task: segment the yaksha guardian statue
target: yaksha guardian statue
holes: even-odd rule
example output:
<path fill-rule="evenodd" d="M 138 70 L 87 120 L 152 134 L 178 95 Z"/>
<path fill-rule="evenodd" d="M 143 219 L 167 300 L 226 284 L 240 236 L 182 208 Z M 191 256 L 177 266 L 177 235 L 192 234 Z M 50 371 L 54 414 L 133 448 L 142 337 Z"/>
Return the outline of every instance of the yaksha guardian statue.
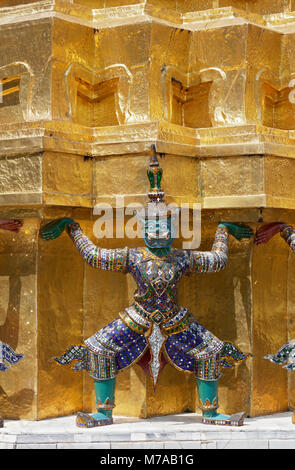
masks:
<path fill-rule="evenodd" d="M 138 248 L 106 249 L 97 247 L 84 235 L 79 224 L 71 219 L 63 219 L 51 222 L 43 228 L 41 235 L 46 241 L 55 238 L 65 229 L 85 261 L 94 268 L 132 274 L 137 286 L 133 304 L 122 311 L 116 319 L 84 341 L 84 345 L 71 346 L 62 356 L 54 359 L 60 364 L 67 364 L 77 358 L 75 369 L 86 369 L 94 380 L 97 413 L 91 415 L 81 412 L 77 414 L 76 425 L 82 427 L 93 427 L 112 423 L 112 410 L 114 406 L 114 397 L 116 376 L 118 372 L 136 363 L 147 363 L 155 387 L 164 361 L 169 363 L 178 370 L 195 374 L 196 377 L 203 423 L 227 425 L 243 425 L 244 412 L 229 416 L 218 413 L 218 383 L 222 367 L 230 367 L 234 361 L 244 360 L 247 356 L 231 343 L 222 341 L 197 322 L 187 308 L 180 306 L 177 301 L 177 286 L 182 276 L 220 271 L 226 266 L 228 258 L 228 233 L 239 239 L 252 237 L 252 231 L 248 226 L 229 223 L 219 223 L 212 249 L 207 252 L 171 248 L 175 233 L 174 224 L 176 213 L 168 210 L 161 187 L 162 170 L 154 153 L 148 169 L 148 176 L 150 183 L 149 201 L 143 214 L 138 214 L 143 224 L 143 234 L 146 246 Z"/>

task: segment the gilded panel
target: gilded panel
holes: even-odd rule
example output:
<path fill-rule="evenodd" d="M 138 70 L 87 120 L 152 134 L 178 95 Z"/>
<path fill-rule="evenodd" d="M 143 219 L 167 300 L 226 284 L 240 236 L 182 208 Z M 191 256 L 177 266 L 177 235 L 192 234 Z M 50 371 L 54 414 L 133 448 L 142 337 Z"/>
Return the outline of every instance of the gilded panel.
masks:
<path fill-rule="evenodd" d="M 131 67 L 130 72 L 132 76 L 131 84 L 129 94 L 129 109 L 126 110 L 126 114 L 125 121 L 129 123 L 138 122 L 148 121 L 150 118 L 150 105 L 149 101 L 150 83 L 150 66 L 148 62 L 144 63 L 146 64 Z"/>
<path fill-rule="evenodd" d="M 0 171 L 1 175 L 0 188 L 0 200 L 3 205 L 10 205 L 37 204 L 41 202 L 42 182 L 42 158 L 41 154 L 34 154 L 32 155 L 20 155 L 3 158 L 0 159 Z"/>
<path fill-rule="evenodd" d="M 293 188 L 293 183 L 295 175 L 295 170 L 294 163 L 293 159 L 288 158 L 284 158 L 268 155 L 265 159 L 265 182 L 266 194 L 267 194 L 283 202 L 285 198 L 294 199 L 295 195 Z"/>
<path fill-rule="evenodd" d="M 251 195 L 264 193 L 264 166 L 263 157 L 251 156 L 222 157 L 214 158 L 201 159 L 201 174 L 203 193 L 203 197 L 246 195 Z"/>
<path fill-rule="evenodd" d="M 273 123 L 268 121 L 274 119 L 272 110 L 268 105 L 268 90 L 269 86 L 279 90 L 282 86 L 280 79 L 281 66 L 283 46 L 283 36 L 273 31 L 250 24 L 248 27 L 247 60 L 249 65 L 248 70 L 246 86 L 246 106 L 247 118 L 249 122 L 256 122 L 273 127 L 277 126 Z"/>
<path fill-rule="evenodd" d="M 1 0 L 1 7 L 9 7 L 18 5 L 22 5 L 32 3 L 36 3 L 41 1 L 39 0 Z"/>
<path fill-rule="evenodd" d="M 93 160 L 80 155 L 63 154 L 52 152 L 44 152 L 42 169 L 43 179 L 43 197 L 46 204 L 92 207 L 92 186 Z"/>
<path fill-rule="evenodd" d="M 17 234 L 1 231 L 0 238 L 0 286 L 1 296 L 0 321 L 0 339 L 8 344 L 18 353 L 26 355 L 17 365 L 13 366 L 0 376 L 0 414 L 7 419 L 37 419 L 37 337 L 36 333 L 37 329 L 37 279 L 36 264 L 38 231 L 39 223 L 38 219 L 25 219 L 21 231 Z"/>
<path fill-rule="evenodd" d="M 218 5 L 220 8 L 230 6 L 237 9 L 242 10 L 253 13 L 264 15 L 277 13 L 281 13 L 285 11 L 290 11 L 290 4 L 289 0 L 266 0 L 268 1 L 263 0 L 259 0 L 254 2 L 250 0 L 246 1 L 242 0 L 219 0 Z"/>
<path fill-rule="evenodd" d="M 219 93 L 218 88 L 212 89 L 212 93 L 209 97 L 209 105 L 212 117 L 213 125 L 221 126 L 230 125 L 241 125 L 246 123 L 245 108 L 245 91 L 247 76 L 247 65 L 224 71 L 225 77 L 221 83 L 216 85 L 222 89 Z M 216 99 L 216 93 L 219 99 Z"/>
<path fill-rule="evenodd" d="M 130 5 L 141 3 L 144 3 L 145 0 L 74 0 L 74 3 L 78 3 L 78 4 L 87 6 L 95 9 L 106 8 L 116 7 Z"/>
<path fill-rule="evenodd" d="M 13 97 L 13 101 L 9 102 L 3 99 L 3 104 L 7 103 L 7 106 L 2 106 L 0 113 L 0 121 L 11 122 L 42 119 L 48 119 L 50 115 L 50 90 L 51 68 L 51 23 L 50 19 L 43 19 L 38 21 L 25 21 L 1 26 L 0 37 L 0 79 L 16 77 L 20 78 L 19 90 L 15 90 Z M 16 88 L 13 86 L 10 92 Z"/>
<path fill-rule="evenodd" d="M 147 0 L 146 3 L 148 5 L 154 6 L 159 8 L 168 10 L 170 9 L 176 11 L 177 7 L 177 0 Z"/>
<path fill-rule="evenodd" d="M 247 60 L 252 64 L 250 65 L 258 71 L 262 68 L 266 68 L 275 74 L 279 72 L 281 60 L 281 35 L 274 31 L 251 24 L 247 25 Z"/>
<path fill-rule="evenodd" d="M 94 196 L 111 195 L 127 195 L 131 193 L 134 194 L 147 194 L 148 188 L 148 183 L 146 175 L 146 170 L 149 160 L 149 156 L 141 156 L 135 155 L 133 156 L 128 155 L 124 156 L 98 158 L 94 160 L 94 168 L 93 191 Z M 132 180 L 132 189 L 130 185 L 130 180 Z"/>
<path fill-rule="evenodd" d="M 289 253 L 284 241 L 278 236 L 273 239 L 266 245 L 262 247 L 253 247 L 253 253 L 251 271 L 252 301 L 253 305 L 252 324 L 252 349 L 253 357 L 251 399 L 251 416 L 259 416 L 288 410 L 288 398 L 287 375 L 285 370 L 264 359 L 264 355 L 276 352 L 287 340 L 287 292 L 288 284 L 287 273 Z"/>
<path fill-rule="evenodd" d="M 161 158 L 160 163 L 163 169 L 163 187 L 167 196 L 172 197 L 186 196 L 188 198 L 193 201 L 194 200 L 201 195 L 200 182 L 200 162 L 197 158 L 193 158 L 171 155 L 167 154 Z M 177 172 L 177 178 L 175 177 Z"/>
<path fill-rule="evenodd" d="M 206 10 L 213 8 L 216 8 L 216 0 L 177 0 L 177 10 L 183 13 L 190 12 L 194 12 Z"/>
<path fill-rule="evenodd" d="M 193 32 L 193 37 L 191 47 L 191 60 L 198 63 L 200 67 L 219 67 L 226 70 L 236 67 L 243 67 L 246 62 L 247 27 L 247 25 L 233 25 L 231 26 L 223 27 L 207 30 L 201 30 Z"/>
<path fill-rule="evenodd" d="M 295 45 L 295 33 L 290 33 L 282 36 L 282 52 L 281 67 L 281 71 L 282 79 L 288 83 L 294 77 L 295 65 L 295 61 L 293 52 Z"/>
<path fill-rule="evenodd" d="M 38 420 L 56 416 L 71 414 L 82 409 L 83 405 L 83 379 L 82 374 L 74 373 L 70 364 L 68 368 L 63 368 L 51 359 L 61 354 L 73 344 L 80 344 L 83 340 L 83 278 L 84 266 L 83 261 L 72 245 L 71 241 L 67 235 L 63 234 L 59 239 L 54 240 L 49 243 L 39 239 L 38 262 L 38 324 L 36 328 L 38 340 Z"/>
<path fill-rule="evenodd" d="M 93 29 L 79 24 L 67 22 L 56 18 L 53 20 L 52 33 L 52 54 L 53 58 L 52 77 L 52 115 L 54 119 L 68 120 L 71 116 L 70 111 L 70 102 L 68 76 L 73 66 L 79 66 L 91 70 L 94 68 L 94 38 Z M 76 78 L 84 78 L 79 76 Z"/>
<path fill-rule="evenodd" d="M 115 64 L 124 64 L 124 66 L 131 67 L 137 65 L 142 65 L 148 61 L 150 49 L 151 24 L 144 22 L 140 22 L 111 28 L 107 27 L 96 31 L 95 36 L 95 62 L 96 68 L 102 69 Z"/>
<path fill-rule="evenodd" d="M 148 185 L 146 174 L 147 165 L 150 157 L 146 155 L 139 156 L 133 155 L 120 156 L 94 159 L 94 197 L 99 197 L 102 201 L 104 196 L 129 195 L 135 199 L 136 194 L 141 198 L 147 199 Z M 182 197 L 186 200 L 196 200 L 200 195 L 199 166 L 200 164 L 198 159 L 171 155 L 164 155 L 161 160 L 161 164 L 163 168 L 163 187 L 168 198 L 177 200 Z M 132 192 L 130 188 L 130 178 L 133 181 Z M 178 176 L 175 180 L 175 171 L 176 167 Z"/>
<path fill-rule="evenodd" d="M 92 8 L 101 8 L 105 7 L 105 1 L 107 0 L 74 0 L 73 3 L 75 3 L 86 6 Z"/>
<path fill-rule="evenodd" d="M 165 80 L 165 75 L 171 76 L 170 69 L 176 69 L 176 74 L 189 72 L 189 50 L 192 34 L 190 31 L 178 28 L 174 28 L 159 24 L 153 24 L 152 29 L 151 44 L 150 53 L 151 61 L 149 82 L 150 90 L 150 114 L 152 119 L 163 119 L 163 114 L 165 114 L 165 98 L 164 94 Z M 174 98 L 170 95 L 170 99 Z M 173 76 L 178 80 L 178 77 Z"/>

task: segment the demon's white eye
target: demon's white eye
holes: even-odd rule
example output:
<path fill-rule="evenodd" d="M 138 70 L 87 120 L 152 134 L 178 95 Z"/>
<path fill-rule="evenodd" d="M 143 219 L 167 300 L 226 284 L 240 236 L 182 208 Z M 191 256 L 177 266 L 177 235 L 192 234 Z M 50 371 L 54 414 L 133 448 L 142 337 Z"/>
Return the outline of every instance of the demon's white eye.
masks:
<path fill-rule="evenodd" d="M 145 228 L 147 229 L 145 230 L 151 231 L 155 231 L 156 229 L 156 223 L 155 221 L 151 221 L 147 223 Z"/>
<path fill-rule="evenodd" d="M 161 223 L 160 221 L 159 228 L 161 231 L 166 231 L 168 230 L 168 226 L 167 221 L 162 221 Z"/>

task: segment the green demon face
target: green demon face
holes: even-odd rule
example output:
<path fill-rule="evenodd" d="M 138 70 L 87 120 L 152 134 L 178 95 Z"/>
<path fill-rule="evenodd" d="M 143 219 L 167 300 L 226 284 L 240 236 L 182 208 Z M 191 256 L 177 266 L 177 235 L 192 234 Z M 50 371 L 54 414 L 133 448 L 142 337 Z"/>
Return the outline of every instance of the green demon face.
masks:
<path fill-rule="evenodd" d="M 174 234 L 173 225 L 170 218 L 166 218 L 160 219 L 148 219 L 144 221 L 143 235 L 146 245 L 151 248 L 162 248 L 167 247 L 171 245 L 174 239 Z"/>

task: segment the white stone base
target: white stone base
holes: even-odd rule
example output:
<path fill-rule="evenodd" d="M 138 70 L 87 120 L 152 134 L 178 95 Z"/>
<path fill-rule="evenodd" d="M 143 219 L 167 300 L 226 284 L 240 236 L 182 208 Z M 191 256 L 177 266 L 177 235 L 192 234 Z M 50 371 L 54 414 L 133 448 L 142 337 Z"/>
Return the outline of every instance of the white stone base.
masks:
<path fill-rule="evenodd" d="M 164 416 L 146 419 L 115 417 L 113 425 L 90 429 L 82 429 L 75 426 L 75 416 L 64 417 L 39 421 L 22 421 L 4 420 L 4 427 L 0 429 L 0 449 L 295 449 L 295 424 L 292 424 L 292 411 L 278 414 L 254 418 L 246 418 L 244 426 L 236 427 L 205 425 L 200 422 L 200 415 L 191 413 Z"/>

